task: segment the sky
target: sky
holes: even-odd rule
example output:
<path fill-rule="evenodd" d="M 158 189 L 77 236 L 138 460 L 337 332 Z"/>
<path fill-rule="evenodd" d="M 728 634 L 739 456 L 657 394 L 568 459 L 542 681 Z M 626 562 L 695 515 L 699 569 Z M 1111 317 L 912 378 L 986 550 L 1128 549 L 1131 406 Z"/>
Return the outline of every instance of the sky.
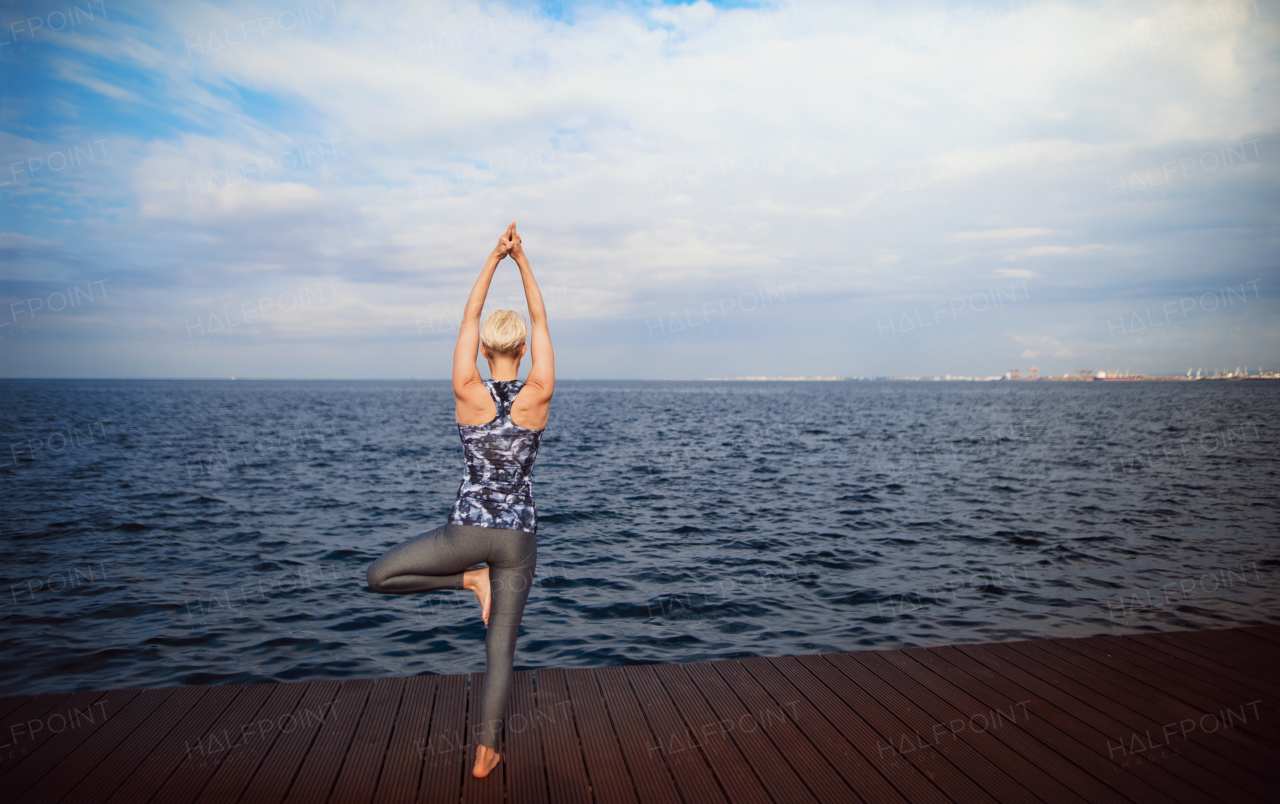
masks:
<path fill-rule="evenodd" d="M 559 377 L 573 379 L 816 376 L 996 376 L 1014 367 L 1056 375 L 1087 369 L 1161 374 L 1280 367 L 1280 173 L 1280 2 L 769 2 L 765 3 L 551 2 L 18 2 L 0 8 L 0 376 L 44 378 L 445 379 L 466 294 L 504 227 L 515 220 L 547 303 Z M 486 309 L 526 309 L 514 264 L 500 263 Z"/>

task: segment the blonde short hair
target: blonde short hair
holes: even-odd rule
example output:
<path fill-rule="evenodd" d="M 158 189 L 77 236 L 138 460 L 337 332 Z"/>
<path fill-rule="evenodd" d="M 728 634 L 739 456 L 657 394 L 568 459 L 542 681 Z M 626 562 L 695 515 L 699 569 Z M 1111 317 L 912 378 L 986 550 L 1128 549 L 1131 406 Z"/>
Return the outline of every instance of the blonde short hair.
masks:
<path fill-rule="evenodd" d="M 527 339 L 528 329 L 523 317 L 514 311 L 496 310 L 488 315 L 482 324 L 480 336 L 482 344 L 492 353 L 507 356 L 514 356 Z"/>

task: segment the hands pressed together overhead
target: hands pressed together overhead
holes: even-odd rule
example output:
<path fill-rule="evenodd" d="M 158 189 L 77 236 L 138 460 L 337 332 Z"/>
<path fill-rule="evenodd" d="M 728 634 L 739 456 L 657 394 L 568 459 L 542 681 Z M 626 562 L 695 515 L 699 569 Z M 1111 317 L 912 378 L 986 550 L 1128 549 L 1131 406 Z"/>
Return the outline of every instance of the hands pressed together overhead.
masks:
<path fill-rule="evenodd" d="M 498 256 L 499 260 L 509 255 L 515 258 L 523 257 L 522 242 L 520 237 L 516 230 L 516 223 L 512 222 L 500 238 L 493 252 Z"/>

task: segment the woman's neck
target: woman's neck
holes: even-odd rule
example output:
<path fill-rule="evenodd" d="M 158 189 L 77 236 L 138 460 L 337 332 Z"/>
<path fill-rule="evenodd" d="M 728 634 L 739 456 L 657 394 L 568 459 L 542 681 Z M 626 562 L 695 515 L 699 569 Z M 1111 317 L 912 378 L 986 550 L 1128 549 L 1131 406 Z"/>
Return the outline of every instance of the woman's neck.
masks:
<path fill-rule="evenodd" d="M 506 382 L 515 381 L 518 377 L 519 363 L 508 363 L 496 364 L 491 362 L 489 366 L 491 379 L 495 381 Z"/>

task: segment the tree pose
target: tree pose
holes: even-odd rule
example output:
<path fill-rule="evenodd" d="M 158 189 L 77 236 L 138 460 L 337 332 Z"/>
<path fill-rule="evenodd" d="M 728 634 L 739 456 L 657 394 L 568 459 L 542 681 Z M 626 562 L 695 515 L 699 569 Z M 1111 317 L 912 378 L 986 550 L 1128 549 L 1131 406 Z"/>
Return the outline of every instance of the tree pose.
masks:
<path fill-rule="evenodd" d="M 536 515 L 531 488 L 531 475 L 554 389 L 554 360 L 543 300 L 513 221 L 487 259 L 467 301 L 454 353 L 452 375 L 456 419 L 463 447 L 465 472 L 447 524 L 393 547 L 366 570 L 369 589 L 383 594 L 406 594 L 444 590 L 471 590 L 476 594 L 487 629 L 487 662 L 473 776 L 484 777 L 498 764 L 497 742 L 510 696 L 515 645 L 536 562 Z M 497 264 L 510 255 L 520 270 L 533 334 L 517 312 L 493 311 L 480 326 L 480 316 Z M 531 346 L 531 366 L 526 382 L 517 380 L 521 360 Z M 477 367 L 477 348 L 488 363 L 491 379 L 484 381 Z"/>

